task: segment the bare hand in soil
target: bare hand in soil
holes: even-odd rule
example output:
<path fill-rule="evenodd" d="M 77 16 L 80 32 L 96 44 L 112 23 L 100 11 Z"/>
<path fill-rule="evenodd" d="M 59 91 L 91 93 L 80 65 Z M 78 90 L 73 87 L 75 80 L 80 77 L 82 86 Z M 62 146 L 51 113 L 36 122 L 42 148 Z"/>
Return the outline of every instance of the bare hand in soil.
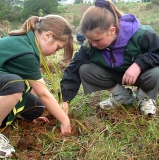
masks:
<path fill-rule="evenodd" d="M 61 135 L 66 136 L 70 135 L 71 133 L 71 126 L 69 125 L 65 125 L 61 124 Z"/>

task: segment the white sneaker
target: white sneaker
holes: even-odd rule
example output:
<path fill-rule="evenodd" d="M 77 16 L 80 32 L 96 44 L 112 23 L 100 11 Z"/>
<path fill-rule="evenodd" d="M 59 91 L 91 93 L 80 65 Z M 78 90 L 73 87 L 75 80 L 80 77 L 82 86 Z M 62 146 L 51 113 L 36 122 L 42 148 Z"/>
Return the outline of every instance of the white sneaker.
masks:
<path fill-rule="evenodd" d="M 156 104 L 155 100 L 147 98 L 144 98 L 144 100 L 143 98 L 139 104 L 139 107 L 142 114 L 147 115 L 154 115 L 156 112 Z"/>
<path fill-rule="evenodd" d="M 13 146 L 10 145 L 8 140 L 4 135 L 0 133 L 0 158 L 4 158 L 9 157 L 13 154 L 12 153 L 16 152 L 15 151 L 13 147 Z"/>
<path fill-rule="evenodd" d="M 100 108 L 107 110 L 113 109 L 121 105 L 123 105 L 130 104 L 134 102 L 134 97 L 131 89 L 128 88 L 127 91 L 129 91 L 123 94 L 124 93 L 122 93 L 118 95 L 110 95 L 112 96 L 108 99 L 99 103 Z"/>

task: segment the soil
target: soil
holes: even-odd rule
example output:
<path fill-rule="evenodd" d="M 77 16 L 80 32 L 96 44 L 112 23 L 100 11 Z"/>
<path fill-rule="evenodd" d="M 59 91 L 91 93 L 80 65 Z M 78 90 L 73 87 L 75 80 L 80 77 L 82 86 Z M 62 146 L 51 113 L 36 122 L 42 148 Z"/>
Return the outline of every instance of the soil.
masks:
<path fill-rule="evenodd" d="M 0 130 L 9 140 L 11 145 L 13 145 L 16 151 L 15 154 L 12 155 L 11 159 L 28 160 L 45 160 L 54 159 L 58 160 L 56 157 L 57 150 L 59 150 L 62 146 L 62 144 L 58 145 L 58 143 L 63 142 L 64 138 L 68 138 L 69 141 L 71 141 L 71 138 L 61 136 L 60 131 L 60 125 L 56 119 L 46 110 L 43 116 L 45 116 L 50 121 L 47 123 L 43 121 L 39 121 L 35 124 L 31 122 L 23 120 L 16 119 L 11 126 L 9 126 Z M 72 130 L 70 137 L 76 137 L 78 138 L 83 135 L 87 134 L 87 132 L 92 133 L 97 132 L 101 132 L 105 129 L 105 125 L 101 122 L 108 120 L 113 124 L 120 123 L 118 122 L 124 121 L 125 118 L 128 113 L 137 117 L 141 116 L 138 110 L 138 109 L 130 107 L 125 113 L 125 111 L 120 109 L 112 110 L 106 112 L 102 110 L 97 107 L 97 102 L 98 104 L 99 97 L 96 96 L 97 99 L 89 102 L 88 106 L 92 108 L 88 114 L 89 114 L 85 119 L 81 119 L 81 117 L 76 114 L 70 114 L 69 116 L 71 120 Z M 48 150 L 44 150 L 44 145 L 54 145 L 52 144 L 56 145 L 54 147 L 50 147 Z M 81 126 L 76 122 L 79 122 L 84 125 L 87 129 L 88 130 L 83 130 Z M 120 136 L 117 132 L 114 136 Z M 86 150 L 83 143 L 82 147 L 83 145 L 84 150 Z"/>
<path fill-rule="evenodd" d="M 54 160 L 60 160 L 56 158 L 57 151 L 61 149 L 62 143 L 66 137 L 61 136 L 60 131 L 60 125 L 58 121 L 46 110 L 43 116 L 45 116 L 49 120 L 48 124 L 42 121 L 39 121 L 35 124 L 31 122 L 18 119 L 15 120 L 12 125 L 8 126 L 5 128 L 0 128 L 0 132 L 6 136 L 9 140 L 10 144 L 14 146 L 16 152 L 12 155 L 11 159 L 22 160 Z M 105 127 L 102 122 L 108 120 L 115 125 L 115 124 L 125 120 L 127 113 L 137 118 L 141 116 L 137 108 L 129 108 L 126 113 L 124 110 L 118 109 L 105 112 L 105 111 L 99 109 L 98 104 L 101 99 L 100 93 L 98 93 L 86 104 L 90 109 L 90 111 L 85 119 L 84 119 L 76 113 L 79 111 L 71 112 L 69 116 L 71 120 L 72 130 L 70 137 L 74 137 L 78 138 L 83 135 L 87 135 L 87 132 L 93 133 L 94 131 L 101 132 L 105 129 Z M 84 154 L 87 149 L 87 144 L 82 143 L 81 146 L 84 151 L 81 153 Z M 4 26 L 0 25 L 0 28 L 4 29 L 6 28 L 9 30 L 7 21 L 2 25 Z M 77 13 L 83 13 L 88 6 L 84 6 L 86 7 L 80 9 Z M 87 130 L 83 130 L 81 126 L 77 123 L 79 122 L 85 126 Z M 66 13 L 65 17 L 73 21 L 73 16 L 69 17 Z M 118 137 L 122 135 L 115 132 L 114 136 Z M 75 18 L 80 20 L 80 16 Z M 64 65 L 60 70 L 64 70 Z M 50 68 L 51 72 L 54 72 L 52 68 Z M 149 119 L 150 117 L 146 117 Z M 43 73 L 43 66 L 42 71 Z M 50 66 L 51 67 L 51 63 Z"/>
<path fill-rule="evenodd" d="M 103 91 L 94 93 L 88 97 L 88 101 L 85 101 L 86 106 L 84 111 L 82 104 L 83 102 L 79 100 L 75 105 L 70 107 L 74 107 L 69 114 L 71 121 L 72 131 L 71 135 L 67 137 L 62 136 L 60 132 L 60 124 L 46 109 L 43 115 L 45 117 L 50 121 L 47 123 L 43 121 L 37 121 L 37 123 L 34 123 L 20 119 L 16 119 L 11 125 L 0 129 L 0 132 L 6 136 L 9 140 L 10 144 L 14 146 L 16 152 L 12 155 L 11 159 L 22 160 L 59 160 L 56 155 L 61 148 L 66 137 L 67 141 L 72 142 L 72 137 L 76 137 L 77 139 L 81 136 L 90 133 L 99 132 L 103 132 L 105 129 L 104 121 L 108 121 L 114 125 L 121 122 L 125 120 L 128 114 L 137 118 L 142 116 L 137 108 L 131 107 L 126 108 L 126 112 L 124 109 L 118 108 L 114 110 L 105 111 L 100 109 L 98 105 L 101 99 Z M 87 144 L 76 144 L 83 148 L 82 154 L 86 154 L 85 153 L 87 149 Z M 65 67 L 59 64 L 59 69 L 63 71 Z M 114 136 L 119 136 L 121 135 L 115 132 Z M 42 66 L 40 71 L 44 72 L 44 68 Z M 53 74 L 54 72 L 53 68 L 49 69 Z M 81 115 L 86 115 L 85 116 L 84 119 Z M 85 110 L 89 110 L 85 114 Z M 80 116 L 78 113 L 80 112 L 82 112 Z M 52 65 L 50 63 L 49 67 Z M 78 94 L 83 94 L 82 92 Z M 82 128 L 81 124 L 84 126 Z M 150 118 L 152 117 L 147 117 Z M 73 142 L 76 143 L 78 142 Z"/>

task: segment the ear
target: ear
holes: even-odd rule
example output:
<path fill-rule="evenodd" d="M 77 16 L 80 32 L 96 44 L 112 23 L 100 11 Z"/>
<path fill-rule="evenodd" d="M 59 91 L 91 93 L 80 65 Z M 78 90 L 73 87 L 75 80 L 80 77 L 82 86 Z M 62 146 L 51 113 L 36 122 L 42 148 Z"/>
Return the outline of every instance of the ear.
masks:
<path fill-rule="evenodd" d="M 47 41 L 54 39 L 53 38 L 53 32 L 49 31 L 48 31 L 44 33 L 43 36 L 44 40 Z"/>
<path fill-rule="evenodd" d="M 110 28 L 110 32 L 113 34 L 117 33 L 116 32 L 116 27 L 115 26 L 111 26 Z"/>

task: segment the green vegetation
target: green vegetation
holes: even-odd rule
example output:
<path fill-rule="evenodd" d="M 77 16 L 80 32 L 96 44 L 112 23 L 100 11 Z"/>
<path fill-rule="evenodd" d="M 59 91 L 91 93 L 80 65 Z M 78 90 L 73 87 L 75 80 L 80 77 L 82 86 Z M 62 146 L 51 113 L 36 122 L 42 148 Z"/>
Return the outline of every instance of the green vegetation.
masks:
<path fill-rule="evenodd" d="M 108 92 L 104 91 L 97 92 L 86 96 L 83 93 L 83 88 L 81 87 L 76 97 L 71 101 L 69 113 L 72 126 L 72 135 L 67 137 L 60 136 L 59 127 L 59 123 L 46 111 L 45 116 L 51 121 L 47 124 L 40 122 L 34 124 L 22 121 L 15 121 L 12 126 L 10 126 L 2 130 L 4 134 L 8 137 L 11 143 L 16 148 L 16 160 L 27 159 L 33 160 L 37 159 L 56 160 L 134 160 L 155 160 L 159 159 L 159 113 L 158 108 L 156 116 L 148 117 L 142 116 L 139 112 L 137 106 L 121 106 L 113 110 L 107 111 L 99 109 L 98 104 L 100 101 L 109 97 Z M 117 3 L 117 7 L 125 13 L 131 13 L 136 15 L 142 22 L 140 23 L 152 25 L 155 31 L 159 34 L 159 15 L 158 8 L 159 10 L 158 0 L 152 0 L 152 3 Z M 57 99 L 57 93 L 60 89 L 59 82 L 62 77 L 65 64 L 59 63 L 62 53 L 60 50 L 55 56 L 51 56 L 44 60 L 48 62 L 48 66 L 51 72 L 49 72 L 42 67 L 42 72 L 48 87 Z M 72 25 L 75 33 L 83 13 L 92 4 L 75 4 L 72 6 L 58 6 L 61 12 L 60 14 L 66 18 Z M 19 140 L 27 135 L 29 135 L 35 138 L 34 142 L 27 146 L 22 149 L 19 146 Z M 54 85 L 52 79 L 50 83 L 49 77 L 46 73 L 46 71 L 51 74 L 54 80 Z M 79 47 L 79 45 L 75 43 L 75 52 Z M 39 12 L 43 13 L 44 9 Z M 35 12 L 38 13 L 39 9 Z"/>
<path fill-rule="evenodd" d="M 52 13 L 57 13 L 59 12 L 59 8 L 58 10 L 59 2 L 58 4 L 57 0 L 47 0 L 47 4 L 45 0 L 23 0 L 25 1 L 19 0 L 1 0 L 0 7 L 0 22 L 4 23 L 2 22 L 4 21 L 15 22 L 15 21 L 21 24 L 24 20 L 33 15 L 37 16 L 41 16 Z"/>
<path fill-rule="evenodd" d="M 125 108 L 122 106 L 114 110 L 110 111 L 106 111 L 100 110 L 97 104 L 102 100 L 108 98 L 108 93 L 104 91 L 95 93 L 86 96 L 84 96 L 82 86 L 79 91 L 77 96 L 73 99 L 70 105 L 70 109 L 69 113 L 72 120 L 73 133 L 71 137 L 65 137 L 60 143 L 56 144 L 60 147 L 54 159 L 65 159 L 70 160 L 74 159 L 85 160 L 94 160 L 98 159 L 103 160 L 122 160 L 135 159 L 139 160 L 158 159 L 158 149 L 159 145 L 158 141 L 159 129 L 159 119 L 158 114 L 154 117 L 146 117 L 141 115 L 138 110 L 137 106 L 128 106 Z M 157 12 L 159 6 L 156 6 L 152 3 L 118 3 L 117 6 L 125 13 L 131 13 L 136 15 L 140 19 L 142 24 L 148 24 L 153 26 L 155 31 L 159 33 L 158 24 L 158 20 L 159 15 Z M 78 21 L 82 15 L 77 14 L 81 9 L 83 14 L 84 10 L 90 5 L 77 4 L 79 5 L 75 5 L 70 9 L 67 5 L 63 8 L 66 12 L 61 14 L 70 20 L 70 16 L 72 19 L 71 24 L 76 28 L 74 21 L 76 21 L 78 27 Z"/>
<path fill-rule="evenodd" d="M 56 0 L 47 0 L 47 4 L 45 1 L 41 0 L 28 0 L 23 2 L 19 0 L 2 0 L 0 4 L 0 28 L 5 29 L 3 30 L 7 32 L 12 29 L 15 29 L 23 23 L 25 19 L 26 19 L 32 15 L 42 16 L 50 13 L 59 14 L 66 18 L 69 21 L 73 28 L 75 33 L 78 29 L 78 28 L 82 15 L 88 7 L 92 5 L 91 3 L 87 4 L 79 3 L 80 4 L 68 5 L 59 5 L 58 1 Z M 159 8 L 159 4 L 158 0 L 152 0 L 151 2 L 143 3 L 127 3 L 121 2 L 117 3 L 117 7 L 125 13 L 130 13 L 134 14 L 140 19 L 141 23 L 146 24 L 152 25 L 152 26 L 157 33 L 159 33 L 159 29 L 158 27 L 159 23 L 158 19 L 159 15 L 158 8 Z"/>
<path fill-rule="evenodd" d="M 59 4 L 58 3 L 56 0 L 52 1 L 54 0 L 47 0 L 47 4 L 46 1 L 42 0 L 28 0 L 24 2 L 24 6 L 23 8 L 21 18 L 22 16 L 24 20 L 25 19 L 31 16 L 32 15 L 41 16 L 52 13 L 58 13 L 58 9 L 57 8 Z"/>
<path fill-rule="evenodd" d="M 117 7 L 125 13 L 130 13 L 136 15 L 139 19 L 142 24 L 147 24 L 152 26 L 155 31 L 159 34 L 159 26 L 158 28 L 159 22 L 159 12 L 157 11 L 159 8 L 159 4 L 156 2 L 159 2 L 155 0 L 150 3 L 128 3 L 130 4 L 124 3 L 119 3 L 118 2 Z"/>

